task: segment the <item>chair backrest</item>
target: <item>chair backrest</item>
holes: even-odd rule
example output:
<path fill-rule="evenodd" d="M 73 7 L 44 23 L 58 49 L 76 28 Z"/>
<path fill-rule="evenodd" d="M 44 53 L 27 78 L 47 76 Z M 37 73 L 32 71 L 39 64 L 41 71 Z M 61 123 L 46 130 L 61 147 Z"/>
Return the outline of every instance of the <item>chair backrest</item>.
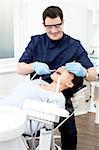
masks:
<path fill-rule="evenodd" d="M 90 93 L 88 92 L 90 92 L 87 86 L 86 85 L 82 85 L 78 90 L 73 96 L 72 101 L 74 108 L 75 112 L 75 116 L 85 114 L 88 112 L 90 105 Z"/>

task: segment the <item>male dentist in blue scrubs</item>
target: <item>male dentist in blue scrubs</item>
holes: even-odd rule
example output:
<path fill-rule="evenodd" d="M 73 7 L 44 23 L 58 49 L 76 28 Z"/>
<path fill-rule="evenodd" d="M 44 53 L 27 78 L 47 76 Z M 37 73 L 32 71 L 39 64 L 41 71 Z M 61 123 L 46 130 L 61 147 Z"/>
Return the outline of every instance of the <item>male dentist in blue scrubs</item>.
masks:
<path fill-rule="evenodd" d="M 35 72 L 38 74 L 36 78 L 42 77 L 42 79 L 50 83 L 51 81 L 50 77 L 51 71 L 56 69 L 61 66 L 65 66 L 67 70 L 75 74 L 77 75 L 75 76 L 80 76 L 84 77 L 87 81 L 92 81 L 96 80 L 97 73 L 92 63 L 88 57 L 87 53 L 81 44 L 80 41 L 73 38 L 68 35 L 65 34 L 63 30 L 64 23 L 63 14 L 62 10 L 57 6 L 48 6 L 44 11 L 42 15 L 43 20 L 43 24 L 46 32 L 44 34 L 32 36 L 30 41 L 25 49 L 25 50 L 18 62 L 17 72 L 22 75 L 25 75 L 30 74 L 30 78 L 33 78 L 32 77 Z M 62 149 L 65 150 L 76 150 L 77 146 L 77 132 L 76 128 L 74 115 L 70 118 L 60 127 L 61 137 Z M 73 112 L 73 107 L 70 98 L 70 94 L 68 100 L 66 104 L 66 109 L 70 110 L 71 113 L 71 107 Z M 64 94 L 66 95 L 67 94 L 68 96 L 68 92 Z"/>

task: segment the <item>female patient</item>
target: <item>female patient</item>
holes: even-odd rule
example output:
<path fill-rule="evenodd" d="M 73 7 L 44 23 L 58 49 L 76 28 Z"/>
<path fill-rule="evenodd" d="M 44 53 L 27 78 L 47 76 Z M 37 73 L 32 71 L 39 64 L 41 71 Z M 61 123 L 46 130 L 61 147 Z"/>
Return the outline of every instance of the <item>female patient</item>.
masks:
<path fill-rule="evenodd" d="M 27 81 L 19 83 L 13 91 L 8 95 L 2 99 L 0 100 L 0 104 L 11 105 L 16 106 L 22 108 L 23 104 L 26 99 L 31 99 L 39 101 L 43 101 L 45 102 L 57 104 L 60 107 L 65 109 L 65 98 L 62 92 L 60 91 L 64 91 L 73 87 L 78 86 L 79 86 L 79 83 L 80 77 L 77 77 L 73 74 L 69 72 L 63 66 L 61 67 L 60 67 L 52 74 L 51 75 L 52 82 L 50 84 L 46 82 L 41 79 L 36 79 L 32 81 Z M 57 98 L 56 100 L 55 98 L 56 92 L 57 82 L 59 78 L 60 76 L 60 81 L 59 92 Z M 37 124 L 34 124 L 34 131 Z"/>
<path fill-rule="evenodd" d="M 30 81 L 26 81 L 19 83 L 11 93 L 2 99 L 1 98 L 0 104 L 5 104 L 17 106 L 22 108 L 24 100 L 26 100 L 28 98 L 37 100 L 42 101 L 44 101 L 51 102 L 52 100 L 55 96 L 56 88 L 58 79 L 60 76 L 60 84 L 58 97 L 57 102 L 55 101 L 52 102 L 54 103 L 58 103 L 56 104 L 63 108 L 64 108 L 65 99 L 61 91 L 65 91 L 63 90 L 71 88 L 74 86 L 75 88 L 75 85 L 79 84 L 79 82 L 80 78 L 75 76 L 75 75 L 69 72 L 62 66 L 63 67 L 59 67 L 53 74 L 51 74 L 52 83 L 50 83 L 50 84 L 41 79 L 37 79 Z"/>

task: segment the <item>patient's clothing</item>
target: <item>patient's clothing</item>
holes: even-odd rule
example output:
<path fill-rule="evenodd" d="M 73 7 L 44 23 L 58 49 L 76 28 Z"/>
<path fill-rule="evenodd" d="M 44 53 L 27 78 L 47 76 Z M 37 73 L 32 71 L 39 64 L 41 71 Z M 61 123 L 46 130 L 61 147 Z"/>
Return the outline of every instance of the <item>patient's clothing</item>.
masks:
<path fill-rule="evenodd" d="M 0 105 L 9 105 L 16 106 L 22 108 L 23 104 L 26 99 L 32 99 L 38 101 L 43 101 L 48 103 L 52 103 L 55 104 L 61 108 L 64 108 L 65 110 L 65 98 L 62 93 L 62 92 L 59 93 L 56 99 L 56 93 L 52 91 L 50 91 L 43 89 L 38 85 L 42 84 L 45 85 L 50 84 L 40 79 L 37 79 L 32 81 L 27 81 L 19 83 L 12 92 L 13 93 L 11 93 L 0 100 Z M 34 133 L 37 128 L 38 123 L 35 120 L 33 123 L 33 128 L 32 126 Z M 40 124 L 38 129 L 39 129 L 44 126 L 44 124 Z M 27 129 L 26 133 L 27 131 L 29 135 L 29 128 L 27 127 L 28 131 Z M 29 122 L 28 121 L 27 126 L 29 126 Z"/>

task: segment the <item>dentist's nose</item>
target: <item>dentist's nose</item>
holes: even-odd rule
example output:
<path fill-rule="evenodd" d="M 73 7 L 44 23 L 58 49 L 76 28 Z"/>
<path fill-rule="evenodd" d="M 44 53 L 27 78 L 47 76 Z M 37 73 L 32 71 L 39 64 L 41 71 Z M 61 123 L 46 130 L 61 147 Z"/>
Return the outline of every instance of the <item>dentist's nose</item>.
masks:
<path fill-rule="evenodd" d="M 57 28 L 54 26 L 52 26 L 51 31 L 53 33 L 57 33 Z"/>

